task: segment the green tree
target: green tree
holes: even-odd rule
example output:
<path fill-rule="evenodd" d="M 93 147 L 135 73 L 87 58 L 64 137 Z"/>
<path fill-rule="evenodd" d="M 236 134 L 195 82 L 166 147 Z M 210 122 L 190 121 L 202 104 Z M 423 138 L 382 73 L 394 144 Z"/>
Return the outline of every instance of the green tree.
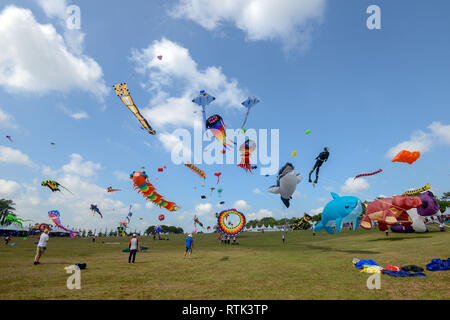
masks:
<path fill-rule="evenodd" d="M 12 200 L 0 199 L 0 225 L 9 225 L 13 222 L 10 221 L 6 221 L 6 217 L 10 214 L 14 216 L 16 215 L 13 213 L 15 204 Z"/>
<path fill-rule="evenodd" d="M 441 198 L 442 199 L 437 199 L 437 201 L 440 207 L 440 212 L 443 213 L 445 212 L 448 207 L 450 207 L 450 192 L 444 192 Z"/>

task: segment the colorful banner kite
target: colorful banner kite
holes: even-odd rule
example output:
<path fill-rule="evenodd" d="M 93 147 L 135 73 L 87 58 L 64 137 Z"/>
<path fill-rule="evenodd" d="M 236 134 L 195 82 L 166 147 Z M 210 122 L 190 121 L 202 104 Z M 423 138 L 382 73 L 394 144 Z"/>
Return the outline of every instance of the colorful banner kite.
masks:
<path fill-rule="evenodd" d="M 169 211 L 175 211 L 180 208 L 173 202 L 166 201 L 163 196 L 159 194 L 155 191 L 155 187 L 149 182 L 148 177 L 144 171 L 133 171 L 130 175 L 130 179 L 133 180 L 135 190 L 139 189 L 139 193 L 143 193 L 144 197 L 160 207 L 163 207 Z"/>
<path fill-rule="evenodd" d="M 206 176 L 203 170 L 200 169 L 196 166 L 195 165 L 188 162 L 186 162 L 185 165 L 187 167 L 192 170 L 192 171 L 196 173 L 201 177 L 205 179 L 206 177 Z"/>
<path fill-rule="evenodd" d="M 70 233 L 70 237 L 73 238 L 74 238 L 77 236 L 79 236 L 79 232 L 74 230 L 70 230 L 62 226 L 60 219 L 60 213 L 56 210 L 51 210 L 53 211 L 49 211 L 48 214 L 49 218 L 51 219 L 53 223 L 61 229 L 66 231 Z"/>
<path fill-rule="evenodd" d="M 143 128 L 145 128 L 148 133 L 152 135 L 155 135 L 156 133 L 152 128 L 147 121 L 141 114 L 139 110 L 136 106 L 133 100 L 130 95 L 130 91 L 125 83 L 115 84 L 114 89 L 116 93 L 122 101 L 133 113 L 137 118 L 141 124 Z"/>

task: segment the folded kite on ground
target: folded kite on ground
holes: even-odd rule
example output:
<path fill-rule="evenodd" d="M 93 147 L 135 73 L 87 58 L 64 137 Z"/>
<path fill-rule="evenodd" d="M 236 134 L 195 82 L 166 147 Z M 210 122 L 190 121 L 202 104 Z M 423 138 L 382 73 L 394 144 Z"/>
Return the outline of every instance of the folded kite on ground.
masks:
<path fill-rule="evenodd" d="M 412 273 L 405 271 L 402 270 L 398 271 L 383 270 L 382 273 L 390 276 L 397 277 L 424 277 L 427 276 L 423 273 L 419 272 Z"/>
<path fill-rule="evenodd" d="M 432 259 L 432 261 L 428 264 L 426 265 L 426 269 L 430 271 L 439 271 L 450 270 L 450 258 L 449 258 L 445 261 L 446 260 L 436 259 Z"/>

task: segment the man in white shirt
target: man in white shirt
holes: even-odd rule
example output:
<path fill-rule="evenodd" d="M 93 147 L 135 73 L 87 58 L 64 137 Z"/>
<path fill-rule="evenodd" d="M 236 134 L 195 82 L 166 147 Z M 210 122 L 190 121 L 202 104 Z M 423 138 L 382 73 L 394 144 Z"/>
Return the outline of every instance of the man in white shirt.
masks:
<path fill-rule="evenodd" d="M 40 264 L 39 260 L 41 256 L 45 251 L 47 246 L 47 243 L 49 239 L 49 234 L 48 236 L 49 230 L 47 229 L 46 228 L 42 234 L 41 234 L 38 245 L 37 244 L 37 249 L 34 261 L 34 265 Z"/>
<path fill-rule="evenodd" d="M 130 240 L 129 245 L 129 254 L 128 263 L 130 263 L 132 257 L 132 261 L 133 265 L 135 263 L 135 259 L 136 253 L 138 249 L 138 244 L 139 242 L 137 238 L 136 239 L 136 234 L 133 234 L 133 238 Z"/>

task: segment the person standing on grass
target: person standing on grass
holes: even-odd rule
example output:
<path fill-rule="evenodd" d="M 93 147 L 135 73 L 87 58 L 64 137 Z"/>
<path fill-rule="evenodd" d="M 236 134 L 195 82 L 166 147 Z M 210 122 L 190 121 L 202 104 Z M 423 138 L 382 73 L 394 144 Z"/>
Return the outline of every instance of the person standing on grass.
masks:
<path fill-rule="evenodd" d="M 185 241 L 185 252 L 184 257 L 186 257 L 186 255 L 189 251 L 189 259 L 191 256 L 193 245 L 194 240 L 193 242 L 192 234 L 189 234 Z"/>
<path fill-rule="evenodd" d="M 42 255 L 45 251 L 47 246 L 47 243 L 49 239 L 49 234 L 48 236 L 49 230 L 47 229 L 46 228 L 42 234 L 41 234 L 37 247 L 37 249 L 34 261 L 34 265 L 40 264 L 39 260 Z"/>
<path fill-rule="evenodd" d="M 139 240 L 137 239 L 136 234 L 133 234 L 133 236 L 131 240 L 129 242 L 129 254 L 128 263 L 132 262 L 134 265 L 135 261 L 136 253 L 137 252 Z"/>
<path fill-rule="evenodd" d="M 5 242 L 5 245 L 9 245 L 8 244 L 11 239 L 11 236 L 9 235 L 4 238 Z"/>
<path fill-rule="evenodd" d="M 282 236 L 282 240 L 284 244 L 285 242 L 285 236 L 283 232 Z"/>

